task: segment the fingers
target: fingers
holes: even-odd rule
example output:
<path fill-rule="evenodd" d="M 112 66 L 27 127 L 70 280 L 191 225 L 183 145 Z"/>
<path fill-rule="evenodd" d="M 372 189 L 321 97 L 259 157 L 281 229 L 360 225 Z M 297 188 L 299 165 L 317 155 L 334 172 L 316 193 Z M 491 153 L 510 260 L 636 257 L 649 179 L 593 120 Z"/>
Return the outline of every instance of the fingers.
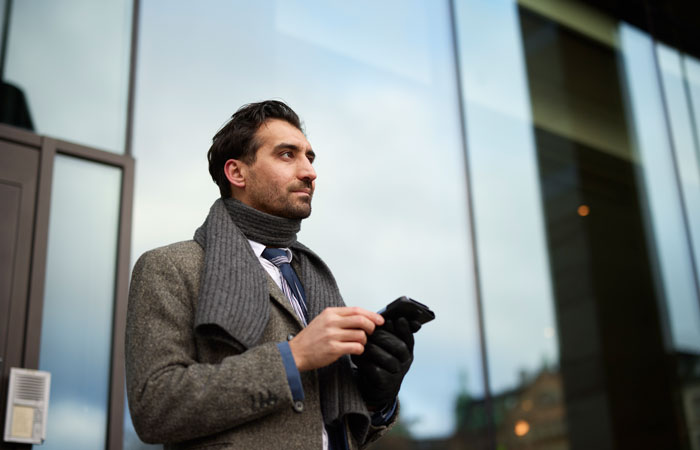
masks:
<path fill-rule="evenodd" d="M 335 361 L 344 354 L 359 355 L 364 352 L 364 347 L 367 342 L 367 336 L 372 334 L 377 326 L 384 323 L 384 319 L 378 314 L 356 307 L 341 307 L 339 308 L 328 308 L 316 317 L 298 334 L 291 340 L 289 344 L 298 369 L 301 371 L 314 369 L 325 366 Z"/>
<path fill-rule="evenodd" d="M 383 329 L 388 331 L 393 334 L 394 332 L 394 324 L 392 319 L 386 319 L 384 324 Z"/>
<path fill-rule="evenodd" d="M 360 329 L 369 335 L 373 333 L 376 327 L 384 324 L 384 318 L 379 314 L 357 307 L 340 307 L 336 308 L 327 308 L 318 316 L 324 318 L 320 320 L 327 321 L 327 325 L 345 329 Z"/>
<path fill-rule="evenodd" d="M 419 321 L 415 320 L 411 320 L 409 323 L 410 327 L 412 333 L 415 333 L 421 329 L 422 325 Z"/>
<path fill-rule="evenodd" d="M 335 341 L 347 343 L 348 342 L 354 342 L 359 344 L 363 346 L 367 343 L 367 334 L 363 330 L 353 329 L 340 329 L 330 336 Z"/>
<path fill-rule="evenodd" d="M 369 320 L 363 316 L 354 315 L 352 316 L 341 316 L 337 318 L 337 319 L 330 323 L 330 325 L 342 329 L 347 329 L 360 330 L 368 335 L 373 333 L 376 327 L 375 323 Z"/>
<path fill-rule="evenodd" d="M 354 341 L 350 341 L 346 342 L 340 342 L 336 344 L 336 352 L 338 356 L 345 355 L 361 355 L 365 349 L 364 345 Z"/>
<path fill-rule="evenodd" d="M 413 329 L 420 328 L 420 323 L 416 321 L 410 321 L 404 317 L 396 319 L 387 319 L 384 326 L 380 328 L 394 335 L 405 343 L 410 352 L 413 352 L 414 342 Z"/>
<path fill-rule="evenodd" d="M 344 354 L 359 355 L 365 351 L 366 335 L 363 330 L 339 330 L 331 331 L 317 327 L 306 327 L 289 342 L 290 349 L 299 372 L 320 368 L 332 363 Z"/>
<path fill-rule="evenodd" d="M 414 332 L 419 330 L 421 325 L 418 321 L 405 318 L 386 319 L 384 324 L 375 330 L 373 334 L 369 335 L 362 354 L 351 358 L 357 366 L 359 379 L 359 386 L 363 396 L 368 405 L 385 405 L 394 400 L 400 388 L 401 384 L 413 361 Z"/>
<path fill-rule="evenodd" d="M 376 346 L 396 359 L 401 363 L 413 358 L 410 350 L 405 342 L 387 330 L 382 329 L 378 329 L 367 342 L 366 349 L 367 357 L 373 361 L 379 363 L 379 360 L 374 360 L 373 356 L 380 356 L 376 353 L 367 353 L 367 348 Z"/>
<path fill-rule="evenodd" d="M 330 310 L 334 310 L 338 314 L 342 316 L 361 316 L 366 318 L 372 322 L 377 326 L 383 325 L 385 321 L 383 317 L 379 314 L 359 307 L 339 307 L 337 308 L 326 308 Z"/>
<path fill-rule="evenodd" d="M 406 318 L 400 318 L 394 321 L 394 334 L 402 340 L 406 345 L 412 353 L 414 346 L 414 339 L 409 322 Z"/>
<path fill-rule="evenodd" d="M 391 353 L 379 346 L 372 343 L 365 345 L 365 347 L 363 355 L 366 362 L 365 366 L 369 366 L 373 365 L 382 369 L 390 373 L 398 373 L 401 369 L 399 360 Z"/>
<path fill-rule="evenodd" d="M 363 375 L 365 379 L 371 383 L 376 387 L 382 388 L 386 388 L 388 383 L 387 375 L 387 371 L 383 368 L 379 367 L 375 365 L 369 365 L 364 369 Z"/>

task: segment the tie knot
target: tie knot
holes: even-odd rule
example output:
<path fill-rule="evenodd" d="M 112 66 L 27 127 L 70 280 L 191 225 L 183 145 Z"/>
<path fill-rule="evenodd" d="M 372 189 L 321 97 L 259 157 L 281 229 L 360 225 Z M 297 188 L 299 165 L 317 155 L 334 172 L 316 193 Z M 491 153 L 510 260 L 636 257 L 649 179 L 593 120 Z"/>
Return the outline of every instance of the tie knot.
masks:
<path fill-rule="evenodd" d="M 283 264 L 290 264 L 290 259 L 285 250 L 278 248 L 271 248 L 267 247 L 262 253 L 262 257 L 272 262 L 275 266 L 279 267 Z"/>

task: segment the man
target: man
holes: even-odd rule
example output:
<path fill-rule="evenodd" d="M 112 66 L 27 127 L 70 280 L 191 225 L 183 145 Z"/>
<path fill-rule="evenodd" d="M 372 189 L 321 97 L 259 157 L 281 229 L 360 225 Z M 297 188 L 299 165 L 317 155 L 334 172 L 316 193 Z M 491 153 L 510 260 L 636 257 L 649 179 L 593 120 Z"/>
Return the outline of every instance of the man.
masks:
<path fill-rule="evenodd" d="M 397 393 L 413 359 L 413 334 L 420 325 L 401 319 L 387 322 L 378 314 L 361 308 L 345 306 L 331 272 L 317 255 L 296 240 L 301 220 L 309 216 L 315 186 L 314 153 L 303 132 L 298 115 L 282 102 L 268 101 L 243 106 L 215 136 L 208 154 L 209 170 L 222 193 L 192 241 L 180 242 L 145 253 L 133 269 L 127 322 L 126 365 L 129 406 L 136 431 L 145 442 L 164 443 L 167 449 L 357 449 L 366 447 L 396 421 L 398 412 Z"/>

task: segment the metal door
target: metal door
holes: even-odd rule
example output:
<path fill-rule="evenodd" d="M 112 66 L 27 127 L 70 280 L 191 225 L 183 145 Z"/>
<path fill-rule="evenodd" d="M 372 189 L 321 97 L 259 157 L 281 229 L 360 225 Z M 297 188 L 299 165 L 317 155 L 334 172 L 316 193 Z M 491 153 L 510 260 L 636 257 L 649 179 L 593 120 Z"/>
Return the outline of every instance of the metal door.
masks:
<path fill-rule="evenodd" d="M 39 163 L 39 149 L 19 145 L 0 140 L 0 372 L 1 376 L 0 389 L 0 428 L 4 427 L 4 422 L 8 377 L 10 367 L 23 367 L 25 326 L 28 302 L 32 244 Z"/>

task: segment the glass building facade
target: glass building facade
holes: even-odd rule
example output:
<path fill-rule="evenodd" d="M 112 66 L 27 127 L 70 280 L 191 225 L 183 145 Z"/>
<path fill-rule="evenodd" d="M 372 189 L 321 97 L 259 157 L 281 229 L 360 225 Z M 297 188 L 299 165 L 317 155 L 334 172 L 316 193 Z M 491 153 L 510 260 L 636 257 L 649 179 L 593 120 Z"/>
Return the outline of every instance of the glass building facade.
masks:
<path fill-rule="evenodd" d="M 134 2 L 130 0 L 85 1 L 5 0 L 0 1 L 2 30 L 0 68 L 0 215 L 3 219 L 0 237 L 2 284 L 0 292 L 0 422 L 5 429 L 8 378 L 11 366 L 51 372 L 50 395 L 45 442 L 37 448 L 83 450 L 123 447 L 123 362 L 124 320 L 128 280 L 134 161 L 130 155 L 130 114 Z M 1 449 L 24 449 L 32 446 L 2 440 Z"/>
<path fill-rule="evenodd" d="M 680 1 L 473 0 L 332 2 L 317 0 L 208 1 L 107 1 L 98 9 L 93 2 L 23 0 L 4 9 L 3 83 L 21 91 L 27 111 L 3 108 L 2 122 L 60 142 L 52 166 L 50 213 L 46 225 L 44 293 L 40 307 L 27 307 L 40 317 L 41 333 L 25 333 L 39 368 L 53 373 L 48 449 L 146 449 L 133 430 L 123 395 L 123 316 L 126 280 L 118 265 L 158 246 L 191 238 L 219 193 L 208 174 L 206 156 L 213 135 L 241 104 L 271 98 L 285 101 L 300 114 L 316 155 L 317 186 L 313 215 L 303 223 L 299 239 L 322 256 L 334 273 L 346 303 L 376 310 L 403 294 L 428 304 L 438 317 L 417 333 L 414 363 L 401 388 L 401 421 L 371 449 L 516 449 L 700 449 L 700 30 L 700 8 Z M 51 62 L 55 70 L 31 71 L 35 61 Z M 124 198 L 133 184 L 133 220 Z M 136 160 L 135 179 L 124 161 Z M 74 143 L 81 152 L 60 151 Z"/>
<path fill-rule="evenodd" d="M 126 128 L 131 46 L 132 16 L 133 0 L 106 0 L 98 2 L 83 0 L 52 1 L 48 0 L 3 0 L 0 4 L 5 5 L 8 20 L 4 32 L 2 74 L 3 89 L 8 88 L 4 95 L 16 97 L 24 107 L 15 106 L 15 117 L 22 116 L 22 122 L 14 124 L 41 134 L 112 152 L 122 153 L 126 151 Z M 13 123 L 11 118 L 3 118 L 4 123 Z"/>

